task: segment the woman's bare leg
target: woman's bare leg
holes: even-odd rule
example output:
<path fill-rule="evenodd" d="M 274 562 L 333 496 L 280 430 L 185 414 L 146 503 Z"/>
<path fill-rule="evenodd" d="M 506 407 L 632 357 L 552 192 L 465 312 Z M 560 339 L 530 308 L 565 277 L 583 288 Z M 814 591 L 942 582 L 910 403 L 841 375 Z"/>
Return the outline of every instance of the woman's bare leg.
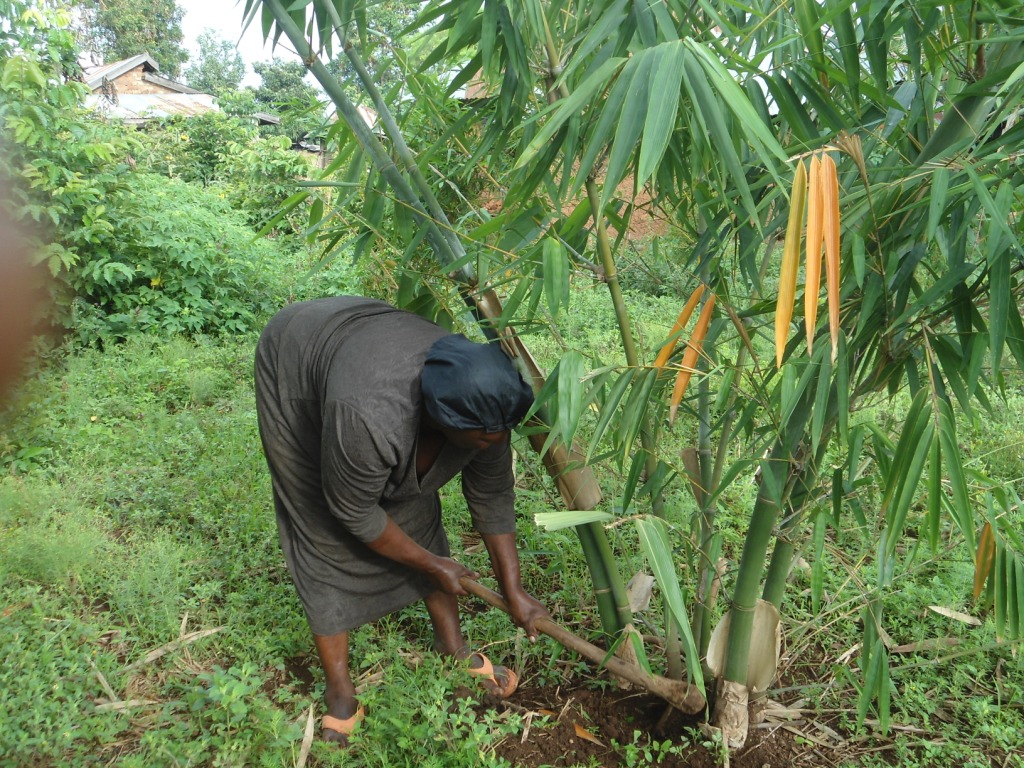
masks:
<path fill-rule="evenodd" d="M 461 660 L 471 656 L 471 651 L 462 634 L 458 611 L 458 602 L 456 596 L 437 590 L 424 598 L 434 629 L 434 650 L 443 655 L 449 655 Z M 477 655 L 470 661 L 470 668 L 482 667 L 483 660 Z M 495 675 L 507 681 L 504 667 L 495 666 Z M 488 679 L 483 685 L 494 690 L 504 687 L 505 683 L 498 685 Z"/>
<path fill-rule="evenodd" d="M 346 719 L 354 715 L 358 707 L 355 689 L 349 670 L 349 655 L 348 632 L 343 632 L 329 636 L 313 635 L 326 680 L 325 701 L 328 715 L 342 719 Z M 348 740 L 346 735 L 330 729 L 323 729 L 323 738 L 328 741 L 334 741 L 345 745 Z"/>
<path fill-rule="evenodd" d="M 434 629 L 434 650 L 443 655 L 450 655 L 460 659 L 464 658 L 469 655 L 469 648 L 461 632 L 461 627 L 459 618 L 457 597 L 440 590 L 436 590 L 424 598 Z"/>

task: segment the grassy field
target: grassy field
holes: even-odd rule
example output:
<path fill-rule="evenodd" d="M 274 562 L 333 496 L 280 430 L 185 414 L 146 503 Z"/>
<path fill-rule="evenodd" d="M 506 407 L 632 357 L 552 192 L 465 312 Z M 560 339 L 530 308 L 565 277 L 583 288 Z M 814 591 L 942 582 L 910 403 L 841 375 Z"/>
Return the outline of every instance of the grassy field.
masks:
<path fill-rule="evenodd" d="M 116 348 L 50 355 L 16 399 L 0 428 L 0 691 L 0 766 L 277 766 L 297 764 L 311 711 L 319 717 L 323 678 L 311 660 L 312 643 L 278 549 L 268 479 L 258 441 L 250 373 L 254 337 L 233 339 L 137 339 Z M 823 603 L 811 600 L 812 561 L 796 570 L 785 613 L 787 639 L 781 695 L 830 716 L 856 738 L 888 746 L 856 765 L 963 766 L 1024 765 L 1024 672 L 1017 649 L 996 642 L 990 620 L 976 627 L 929 609 L 934 605 L 969 613 L 974 564 L 962 547 L 920 556 L 885 599 L 894 646 L 921 645 L 893 655 L 893 719 L 900 729 L 883 738 L 871 725 L 855 728 L 858 623 L 873 554 L 856 531 L 823 533 Z M 504 735 L 521 733 L 524 719 L 516 713 L 482 715 L 467 703 L 453 705 L 453 692 L 468 679 L 449 663 L 429 652 L 429 621 L 421 604 L 353 632 L 353 659 L 373 715 L 348 758 L 314 743 L 317 765 L 468 766 L 502 764 L 493 747 Z M 520 529 L 527 586 L 552 606 L 558 620 L 581 633 L 597 627 L 578 544 L 570 532 L 544 532 L 533 526 L 533 513 L 554 508 L 554 489 L 520 439 Z M 584 675 L 584 666 L 547 640 L 530 647 L 502 614 L 481 610 L 470 613 L 464 626 L 472 643 L 520 668 L 531 685 L 554 686 Z M 966 455 L 1022 491 L 1023 396 L 1018 384 L 995 419 L 981 420 L 963 440 Z M 614 327 L 591 296 L 578 296 L 577 327 L 562 327 L 563 336 L 604 356 L 614 354 Z M 486 557 L 472 537 L 457 486 L 444 499 L 452 546 L 472 565 L 486 571 Z M 749 491 L 741 487 L 725 512 L 727 555 L 741 539 Z M 640 312 L 639 327 L 658 339 L 673 302 L 664 299 Z M 640 566 L 628 526 L 611 530 L 627 576 Z M 691 503 L 680 493 L 670 498 L 670 517 L 683 529 Z M 559 345 L 537 340 L 541 355 L 551 359 Z M 620 480 L 604 468 L 600 479 L 610 492 Z M 648 631 L 655 632 L 658 609 L 652 606 Z"/>

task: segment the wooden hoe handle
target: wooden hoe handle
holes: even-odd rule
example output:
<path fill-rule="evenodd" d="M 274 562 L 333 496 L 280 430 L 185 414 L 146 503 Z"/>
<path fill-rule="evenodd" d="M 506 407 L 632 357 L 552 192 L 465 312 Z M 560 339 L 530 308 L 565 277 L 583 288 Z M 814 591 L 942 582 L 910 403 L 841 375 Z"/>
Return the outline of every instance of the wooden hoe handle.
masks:
<path fill-rule="evenodd" d="M 638 666 L 630 664 L 572 633 L 549 619 L 543 618 L 536 621 L 536 629 L 598 665 L 606 668 L 615 675 L 641 687 L 662 698 L 685 714 L 695 714 L 703 710 L 707 701 L 697 687 L 686 682 L 653 675 Z M 500 595 L 466 576 L 459 580 L 466 591 L 505 613 L 510 612 L 506 603 Z"/>

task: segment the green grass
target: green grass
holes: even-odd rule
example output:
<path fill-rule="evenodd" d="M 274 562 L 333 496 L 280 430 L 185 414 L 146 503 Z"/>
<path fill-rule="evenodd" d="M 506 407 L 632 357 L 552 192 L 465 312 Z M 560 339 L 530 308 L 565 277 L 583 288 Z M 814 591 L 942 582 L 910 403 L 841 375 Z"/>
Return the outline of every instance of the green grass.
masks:
<path fill-rule="evenodd" d="M 290 765 L 296 759 L 311 705 L 319 717 L 324 678 L 313 662 L 312 642 L 278 548 L 267 473 L 259 447 L 251 382 L 252 337 L 234 339 L 137 339 L 107 350 L 52 356 L 24 388 L 0 427 L 0 687 L 3 691 L 0 766 Z M 928 553 L 923 543 L 907 573 L 880 594 L 894 645 L 953 637 L 957 646 L 892 656 L 893 723 L 908 729 L 883 738 L 871 725 L 855 725 L 857 654 L 843 655 L 861 639 L 861 611 L 875 580 L 870 535 L 849 525 L 826 533 L 822 605 L 812 611 L 810 571 L 796 569 L 784 609 L 787 634 L 785 697 L 809 699 L 833 727 L 895 746 L 899 766 L 980 765 L 978 754 L 1012 762 L 1024 735 L 1024 672 L 1019 652 L 995 641 L 990 620 L 974 628 L 929 611 L 930 604 L 971 612 L 973 564 L 962 547 Z M 467 681 L 446 661 L 428 652 L 430 628 L 424 607 L 417 605 L 352 633 L 355 676 L 383 674 L 383 685 L 369 687 L 363 697 L 373 715 L 357 738 L 360 748 L 344 759 L 323 744 L 313 748 L 320 765 L 401 766 L 498 766 L 493 744 L 522 727 L 518 718 L 477 714 L 453 695 Z M 557 491 L 523 441 L 517 467 L 520 484 L 520 535 L 526 584 L 552 607 L 558 621 L 581 633 L 598 630 L 579 546 L 571 531 L 544 532 L 533 527 L 532 513 L 558 507 Z M 567 667 L 588 678 L 587 667 L 549 641 L 532 646 L 495 610 L 468 615 L 464 627 L 471 642 L 520 668 L 533 685 L 564 684 Z M 997 419 L 978 420 L 966 439 L 968 458 L 1020 487 L 1021 467 L 1013 452 L 1024 437 L 1019 383 Z M 563 335 L 612 363 L 618 336 L 598 294 L 582 291 L 560 328 Z M 727 556 L 736 557 L 754 489 L 742 479 L 721 501 Z M 637 323 L 652 347 L 671 324 L 677 302 L 658 298 L 638 311 Z M 626 578 L 642 566 L 631 525 L 610 529 Z M 470 531 L 458 489 L 445 494 L 446 518 L 454 549 Z M 693 500 L 681 489 L 669 495 L 669 517 L 682 541 L 686 537 Z M 598 467 L 601 484 L 613 499 L 623 479 L 612 465 Z M 622 759 L 642 766 L 651 745 L 620 745 Z M 639 620 L 647 634 L 661 632 L 658 601 Z M 689 423 L 664 437 L 680 446 L 692 440 Z M 558 358 L 558 344 L 535 344 L 546 365 Z M 472 547 L 464 561 L 486 570 L 486 554 Z"/>

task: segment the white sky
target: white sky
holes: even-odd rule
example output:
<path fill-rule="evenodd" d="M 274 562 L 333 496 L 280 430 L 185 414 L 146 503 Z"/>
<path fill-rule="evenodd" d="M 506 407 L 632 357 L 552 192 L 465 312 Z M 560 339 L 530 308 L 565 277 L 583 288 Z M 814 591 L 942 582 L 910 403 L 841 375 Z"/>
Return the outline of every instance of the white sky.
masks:
<path fill-rule="evenodd" d="M 243 36 L 241 31 L 244 17 L 245 0 L 177 0 L 177 4 L 185 11 L 182 26 L 185 48 L 193 55 L 197 52 L 196 43 L 198 36 L 207 28 L 213 29 L 223 38 L 236 44 L 246 66 L 246 74 L 242 85 L 258 86 L 261 80 L 252 70 L 252 62 L 269 60 L 274 56 L 284 59 L 291 59 L 295 54 L 291 53 L 284 39 L 272 53 L 269 42 L 264 46 L 259 15 L 255 18 Z"/>

